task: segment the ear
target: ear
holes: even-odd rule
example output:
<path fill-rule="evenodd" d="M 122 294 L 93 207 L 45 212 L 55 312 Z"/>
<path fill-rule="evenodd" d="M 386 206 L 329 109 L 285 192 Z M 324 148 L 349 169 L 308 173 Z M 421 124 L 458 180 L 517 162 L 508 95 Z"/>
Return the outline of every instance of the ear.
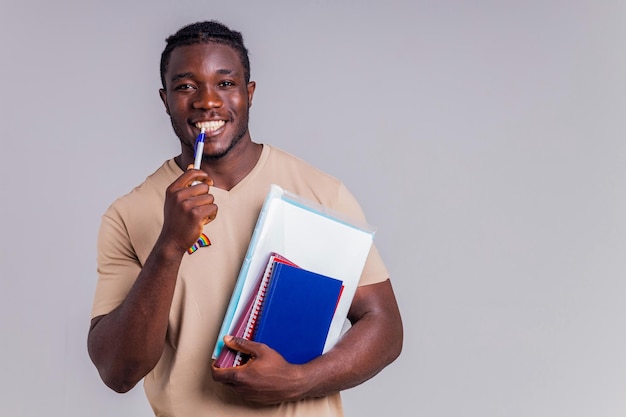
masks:
<path fill-rule="evenodd" d="M 170 114 L 169 107 L 167 101 L 166 89 L 159 89 L 159 94 L 162 101 L 165 107 L 166 112 L 169 116 Z"/>
<path fill-rule="evenodd" d="M 250 81 L 247 86 L 248 98 L 248 107 L 250 108 L 252 105 L 253 96 L 255 91 L 256 85 L 257 84 L 253 81 Z"/>

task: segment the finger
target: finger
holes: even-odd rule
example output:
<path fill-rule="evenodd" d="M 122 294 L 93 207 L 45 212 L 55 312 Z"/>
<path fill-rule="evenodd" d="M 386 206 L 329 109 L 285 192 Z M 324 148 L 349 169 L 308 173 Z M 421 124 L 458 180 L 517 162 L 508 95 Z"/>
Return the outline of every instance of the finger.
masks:
<path fill-rule="evenodd" d="M 214 185 L 213 179 L 207 175 L 204 171 L 196 170 L 195 172 L 199 174 L 191 174 L 191 175 L 188 180 L 187 185 L 191 187 L 196 185 L 205 184 L 210 187 Z"/>
<path fill-rule="evenodd" d="M 187 183 L 187 187 L 191 189 L 191 196 L 202 196 L 208 194 L 210 191 L 210 185 L 209 180 L 204 180 L 194 179 Z"/>
<path fill-rule="evenodd" d="M 211 186 L 213 185 L 213 181 L 209 176 L 208 180 L 202 180 L 202 182 L 204 182 L 210 185 Z M 193 164 L 189 164 L 187 167 L 187 171 L 195 169 Z M 199 168 L 198 171 L 201 171 Z M 202 172 L 204 172 L 203 170 Z"/>
<path fill-rule="evenodd" d="M 259 344 L 246 339 L 230 336 L 225 336 L 224 339 L 225 344 L 230 348 L 252 357 L 257 357 L 259 353 Z"/>
<path fill-rule="evenodd" d="M 188 188 L 195 182 L 203 183 L 212 186 L 214 181 L 210 178 L 209 174 L 202 170 L 191 169 L 191 170 L 184 171 L 182 175 L 175 180 L 168 188 L 171 191 L 175 191 Z"/>
<path fill-rule="evenodd" d="M 215 219 L 218 213 L 218 207 L 214 202 L 213 195 L 206 193 L 199 195 L 191 196 L 187 201 L 189 204 L 189 212 L 190 218 L 194 219 L 202 225 L 205 225 Z M 202 189 L 199 185 L 198 188 Z"/>
<path fill-rule="evenodd" d="M 207 207 L 208 213 L 203 219 L 203 223 L 202 224 L 203 226 L 211 222 L 216 219 L 218 209 L 217 205 L 213 204 L 212 204 Z"/>

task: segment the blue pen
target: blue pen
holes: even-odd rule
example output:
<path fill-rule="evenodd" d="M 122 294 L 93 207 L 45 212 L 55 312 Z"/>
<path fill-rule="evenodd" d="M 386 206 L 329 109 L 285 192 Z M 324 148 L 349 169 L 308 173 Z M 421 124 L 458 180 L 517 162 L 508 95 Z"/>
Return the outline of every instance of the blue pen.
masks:
<path fill-rule="evenodd" d="M 205 136 L 205 127 L 201 127 L 201 131 L 196 140 L 195 158 L 194 163 L 194 169 L 200 169 L 203 151 Z"/>
<path fill-rule="evenodd" d="M 205 135 L 205 127 L 201 127 L 201 131 L 196 140 L 195 156 L 193 169 L 200 169 L 201 165 L 202 158 L 204 145 Z M 198 184 L 200 181 L 194 181 L 191 186 Z"/>

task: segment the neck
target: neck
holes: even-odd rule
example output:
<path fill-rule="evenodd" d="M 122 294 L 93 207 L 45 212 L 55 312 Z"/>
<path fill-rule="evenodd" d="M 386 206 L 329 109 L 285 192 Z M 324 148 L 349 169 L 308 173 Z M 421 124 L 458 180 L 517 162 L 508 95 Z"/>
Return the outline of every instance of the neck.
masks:
<path fill-rule="evenodd" d="M 232 149 L 224 156 L 216 159 L 204 157 L 201 164 L 201 169 L 208 173 L 212 179 L 215 187 L 228 191 L 234 187 L 254 168 L 260 157 L 263 146 L 248 139 L 240 142 L 236 147 Z M 175 158 L 176 163 L 182 170 L 186 170 L 189 165 L 193 163 L 194 155 L 184 151 Z"/>

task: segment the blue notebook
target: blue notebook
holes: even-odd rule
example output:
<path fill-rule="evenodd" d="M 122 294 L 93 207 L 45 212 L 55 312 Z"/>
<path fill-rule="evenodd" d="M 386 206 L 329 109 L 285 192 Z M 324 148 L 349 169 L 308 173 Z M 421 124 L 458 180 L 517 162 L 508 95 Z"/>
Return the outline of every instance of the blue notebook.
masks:
<path fill-rule="evenodd" d="M 295 364 L 305 363 L 322 354 L 328 333 L 342 289 L 342 281 L 283 263 L 275 263 L 262 307 L 260 312 L 256 329 L 253 336 L 253 340 L 266 344 L 278 352 L 289 362 Z"/>

